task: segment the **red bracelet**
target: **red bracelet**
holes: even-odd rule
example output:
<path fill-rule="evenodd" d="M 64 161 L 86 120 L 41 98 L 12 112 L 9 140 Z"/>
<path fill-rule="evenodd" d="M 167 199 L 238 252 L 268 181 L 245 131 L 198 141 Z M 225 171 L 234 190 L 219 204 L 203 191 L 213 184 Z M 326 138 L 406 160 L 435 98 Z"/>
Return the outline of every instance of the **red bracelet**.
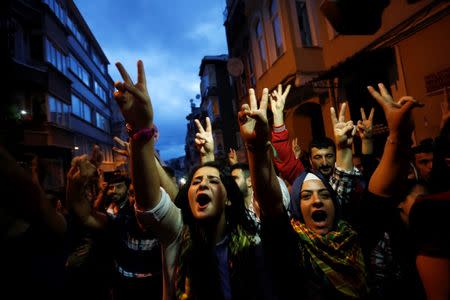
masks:
<path fill-rule="evenodd" d="M 154 125 L 150 128 L 143 128 L 138 130 L 134 130 L 129 124 L 126 125 L 128 132 L 128 133 L 131 139 L 135 141 L 147 142 L 148 141 L 154 136 L 156 131 Z"/>

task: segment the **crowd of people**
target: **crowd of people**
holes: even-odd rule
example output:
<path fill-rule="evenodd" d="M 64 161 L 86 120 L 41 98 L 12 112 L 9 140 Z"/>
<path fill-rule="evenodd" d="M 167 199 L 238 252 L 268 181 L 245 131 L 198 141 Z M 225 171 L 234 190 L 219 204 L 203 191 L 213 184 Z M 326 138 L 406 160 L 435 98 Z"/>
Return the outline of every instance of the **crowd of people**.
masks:
<path fill-rule="evenodd" d="M 361 119 L 356 122 L 347 119 L 348 102 L 330 110 L 333 137 L 314 137 L 307 150 L 300 149 L 297 138 L 292 138 L 284 122 L 285 102 L 291 88 L 280 85 L 273 92 L 263 88 L 261 98 L 250 88 L 248 102 L 242 106 L 238 114 L 240 132 L 246 152 L 246 161 L 239 161 L 235 149 L 230 149 L 227 162 L 215 159 L 211 120 L 194 120 L 197 127 L 195 142 L 200 158 L 198 165 L 191 170 L 185 184 L 179 187 L 170 168 L 163 166 L 155 150 L 156 127 L 142 61 L 138 61 L 136 83 L 120 63 L 116 64 L 123 80 L 116 83 L 114 96 L 128 125 L 129 141 L 115 140 L 121 147 L 113 150 L 129 159 L 129 169 L 103 173 L 100 167 L 104 158 L 98 147 L 93 147 L 92 153 L 74 157 L 66 178 L 66 192 L 62 194 L 45 192 L 42 183 L 43 173 L 37 156 L 28 168 L 22 168 L 4 148 L 0 148 L 2 188 L 13 192 L 0 204 L 0 216 L 4 249 L 2 259 L 4 293 L 14 299 L 44 297 L 48 299 L 208 299 L 219 300 L 252 299 L 449 299 L 449 251 L 448 217 L 450 209 L 450 112 L 444 111 L 439 135 L 413 145 L 411 138 L 413 130 L 412 111 L 424 106 L 409 95 L 395 101 L 382 83 L 366 88 L 380 107 L 370 109 L 369 117 L 361 107 Z M 373 135 L 374 109 L 382 109 L 389 130 L 381 157 L 377 157 Z M 360 139 L 361 149 L 355 150 L 355 139 Z"/>

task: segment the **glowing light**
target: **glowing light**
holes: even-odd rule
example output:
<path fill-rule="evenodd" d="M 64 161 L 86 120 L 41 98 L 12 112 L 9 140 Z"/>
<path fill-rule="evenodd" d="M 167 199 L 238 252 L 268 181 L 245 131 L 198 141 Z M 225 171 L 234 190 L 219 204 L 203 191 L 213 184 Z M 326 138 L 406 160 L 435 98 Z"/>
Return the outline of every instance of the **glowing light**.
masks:
<path fill-rule="evenodd" d="M 79 150 L 79 147 L 78 146 L 74 146 L 74 150 Z"/>
<path fill-rule="evenodd" d="M 25 110 L 21 110 L 20 113 L 22 115 L 26 115 L 27 113 L 27 111 Z"/>
<path fill-rule="evenodd" d="M 180 177 L 179 183 L 180 185 L 184 185 L 186 182 L 186 178 L 182 177 L 181 179 Z"/>

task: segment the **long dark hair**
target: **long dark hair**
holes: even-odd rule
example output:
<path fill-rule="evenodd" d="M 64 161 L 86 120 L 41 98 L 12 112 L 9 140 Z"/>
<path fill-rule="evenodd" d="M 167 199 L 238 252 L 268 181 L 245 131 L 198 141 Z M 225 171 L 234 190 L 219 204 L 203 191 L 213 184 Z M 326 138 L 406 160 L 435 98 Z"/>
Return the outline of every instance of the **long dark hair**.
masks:
<path fill-rule="evenodd" d="M 188 191 L 193 179 L 193 177 L 197 170 L 204 167 L 211 167 L 217 169 L 219 172 L 221 181 L 225 188 L 227 193 L 227 197 L 231 204 L 225 208 L 225 211 L 227 223 L 227 231 L 230 232 L 236 229 L 237 225 L 242 226 L 247 231 L 256 233 L 256 227 L 252 221 L 245 206 L 244 197 L 238 186 L 231 175 L 228 167 L 218 162 L 212 161 L 193 168 L 185 185 L 180 190 L 175 200 L 175 202 L 182 212 L 183 221 L 185 225 L 192 226 L 197 222 L 194 218 L 189 205 Z"/>
<path fill-rule="evenodd" d="M 195 219 L 189 206 L 188 191 L 196 171 L 203 167 L 213 167 L 219 171 L 221 181 L 225 188 L 227 193 L 227 197 L 231 204 L 225 207 L 226 229 L 228 239 L 232 232 L 236 232 L 240 228 L 252 235 L 256 234 L 256 226 L 252 221 L 245 206 L 244 199 L 242 194 L 234 180 L 230 175 L 228 168 L 216 162 L 208 162 L 193 169 L 186 183 L 180 190 L 175 200 L 175 202 L 181 210 L 184 224 L 182 236 L 182 240 L 179 251 L 176 272 L 176 278 L 177 292 L 184 289 L 185 279 L 189 278 L 190 293 L 191 299 L 223 299 L 222 289 L 215 250 L 216 243 L 212 236 L 207 232 L 207 223 L 201 222 Z"/>

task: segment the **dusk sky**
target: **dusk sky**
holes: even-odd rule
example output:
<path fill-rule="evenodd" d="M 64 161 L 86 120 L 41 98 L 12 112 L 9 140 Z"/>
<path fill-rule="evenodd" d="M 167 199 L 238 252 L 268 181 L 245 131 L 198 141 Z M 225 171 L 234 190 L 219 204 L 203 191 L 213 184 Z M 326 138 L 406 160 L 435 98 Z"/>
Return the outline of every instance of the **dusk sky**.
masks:
<path fill-rule="evenodd" d="M 223 12 L 226 4 L 226 0 L 197 0 L 193 1 L 177 0 L 166 1 L 150 0 L 118 0 L 114 1 L 102 0 L 91 1 L 87 0 L 74 0 L 77 6 L 109 60 L 109 73 L 114 81 L 122 80 L 114 64 L 119 61 L 123 64 L 133 78 L 136 79 L 136 63 L 139 58 L 144 62 L 149 93 L 152 100 L 156 124 L 160 132 L 160 137 L 156 145 L 160 152 L 162 159 L 166 160 L 184 155 L 184 143 L 186 132 L 187 116 L 190 112 L 190 98 L 194 99 L 198 107 L 200 102 L 194 98 L 200 91 L 199 66 L 204 55 L 214 55 L 227 54 L 226 36 L 223 24 Z"/>

